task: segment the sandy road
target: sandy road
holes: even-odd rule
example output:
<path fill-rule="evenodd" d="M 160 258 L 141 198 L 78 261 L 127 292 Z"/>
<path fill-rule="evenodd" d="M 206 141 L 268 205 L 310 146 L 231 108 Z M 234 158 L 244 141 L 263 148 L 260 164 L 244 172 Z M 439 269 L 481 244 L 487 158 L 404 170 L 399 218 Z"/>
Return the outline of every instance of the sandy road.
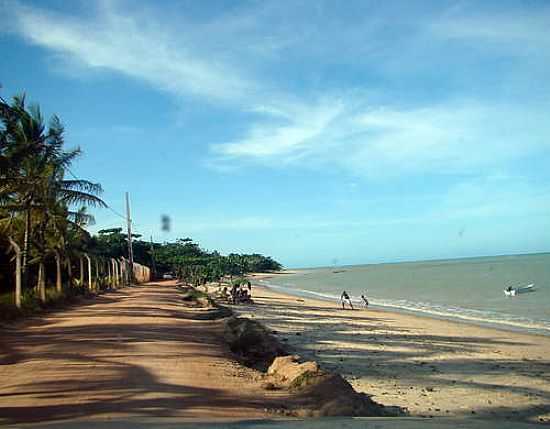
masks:
<path fill-rule="evenodd" d="M 181 305 L 174 282 L 162 282 L 123 289 L 97 297 L 69 309 L 49 314 L 0 330 L 0 423 L 33 422 L 80 418 L 161 417 L 176 417 L 185 419 L 252 418 L 266 417 L 264 409 L 282 399 L 262 390 L 256 373 L 235 363 L 222 343 L 222 321 L 191 321 Z"/>

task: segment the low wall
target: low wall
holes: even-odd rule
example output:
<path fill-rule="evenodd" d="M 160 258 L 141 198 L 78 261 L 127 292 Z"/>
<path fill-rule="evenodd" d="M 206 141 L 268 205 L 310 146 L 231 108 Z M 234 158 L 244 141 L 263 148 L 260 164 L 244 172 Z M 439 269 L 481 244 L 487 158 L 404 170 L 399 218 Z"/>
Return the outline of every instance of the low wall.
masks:
<path fill-rule="evenodd" d="M 143 283 L 151 281 L 151 271 L 149 267 L 137 263 L 133 263 L 133 270 L 134 276 L 136 283 Z"/>

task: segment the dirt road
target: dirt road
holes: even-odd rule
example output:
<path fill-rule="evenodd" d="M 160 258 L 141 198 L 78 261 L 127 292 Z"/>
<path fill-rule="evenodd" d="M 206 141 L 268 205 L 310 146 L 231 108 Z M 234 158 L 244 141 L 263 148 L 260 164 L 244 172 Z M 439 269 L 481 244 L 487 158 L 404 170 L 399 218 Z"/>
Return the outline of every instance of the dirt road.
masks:
<path fill-rule="evenodd" d="M 273 394 L 262 390 L 256 373 L 237 364 L 228 353 L 222 341 L 222 321 L 190 320 L 182 306 L 174 282 L 162 282 L 123 289 L 91 299 L 72 308 L 53 313 L 0 330 L 0 423 L 33 422 L 80 418 L 173 417 L 194 419 L 249 418 L 266 417 L 265 408 L 282 400 Z"/>

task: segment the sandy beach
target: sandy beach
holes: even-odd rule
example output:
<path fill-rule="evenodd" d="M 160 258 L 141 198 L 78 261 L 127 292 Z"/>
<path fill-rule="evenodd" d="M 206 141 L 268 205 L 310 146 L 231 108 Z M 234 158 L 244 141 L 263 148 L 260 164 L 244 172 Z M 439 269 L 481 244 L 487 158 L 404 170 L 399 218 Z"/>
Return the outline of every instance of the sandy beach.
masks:
<path fill-rule="evenodd" d="M 264 390 L 262 373 L 240 365 L 229 351 L 223 337 L 224 320 L 196 320 L 191 311 L 184 308 L 174 280 L 122 289 L 83 302 L 70 308 L 44 314 L 0 329 L 0 423 L 45 423 L 63 420 L 104 422 L 127 418 L 171 418 L 178 422 L 265 419 L 278 418 L 271 411 L 293 400 L 286 392 Z M 550 422 L 550 338 L 508 332 L 376 310 L 342 310 L 332 303 L 288 296 L 264 288 L 253 287 L 254 304 L 232 306 L 237 313 L 264 323 L 290 351 L 320 363 L 322 368 L 341 374 L 359 391 L 371 395 L 374 400 L 387 406 L 406 407 L 413 417 L 471 417 L 497 421 Z"/>
<path fill-rule="evenodd" d="M 340 373 L 359 391 L 372 395 L 373 399 L 385 405 L 406 407 L 413 416 L 428 416 L 479 417 L 484 419 L 519 420 L 534 422 L 550 422 L 550 337 L 518 333 L 435 319 L 372 309 L 343 310 L 333 303 L 289 296 L 257 285 L 253 292 L 255 305 L 234 307 L 241 315 L 253 318 L 267 325 L 292 350 L 305 358 L 318 361 L 323 368 Z"/>

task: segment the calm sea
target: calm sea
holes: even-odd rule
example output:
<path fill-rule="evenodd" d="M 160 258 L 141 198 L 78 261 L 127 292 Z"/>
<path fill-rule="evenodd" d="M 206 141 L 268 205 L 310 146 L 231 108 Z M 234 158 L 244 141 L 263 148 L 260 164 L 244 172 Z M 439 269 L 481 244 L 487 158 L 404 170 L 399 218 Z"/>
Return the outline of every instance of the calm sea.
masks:
<path fill-rule="evenodd" d="M 329 300 L 338 300 L 343 289 L 352 296 L 354 302 L 359 303 L 361 294 L 365 293 L 373 307 L 383 307 L 408 312 L 421 313 L 434 317 L 467 321 L 478 324 L 550 335 L 550 253 L 538 254 L 489 257 L 431 261 L 321 268 L 299 270 L 295 273 L 263 280 L 263 284 L 295 295 L 308 296 Z M 507 298 L 502 291 L 507 286 L 522 286 L 535 283 L 534 291 Z"/>

